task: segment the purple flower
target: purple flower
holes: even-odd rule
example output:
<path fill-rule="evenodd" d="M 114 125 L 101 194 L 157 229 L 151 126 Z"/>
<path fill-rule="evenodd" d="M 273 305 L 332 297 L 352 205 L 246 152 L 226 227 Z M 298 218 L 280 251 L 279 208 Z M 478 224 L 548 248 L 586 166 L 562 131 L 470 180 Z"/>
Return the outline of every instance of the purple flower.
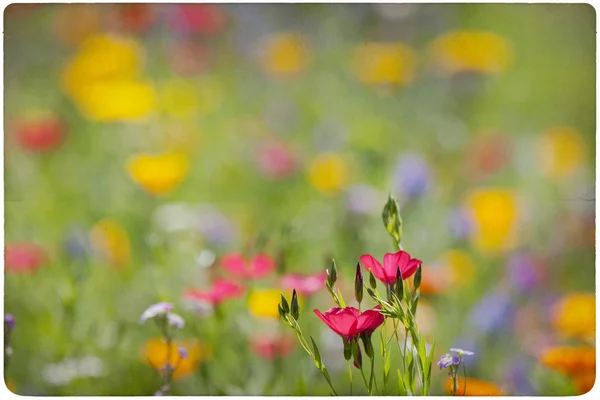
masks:
<path fill-rule="evenodd" d="M 80 259 L 85 257 L 89 249 L 89 245 L 87 235 L 85 231 L 77 228 L 78 229 L 72 229 L 67 235 L 63 243 L 63 248 L 66 253 L 73 259 Z"/>
<path fill-rule="evenodd" d="M 187 350 L 185 346 L 180 345 L 178 348 L 178 353 L 181 359 L 186 359 L 188 358 L 188 354 Z"/>
<path fill-rule="evenodd" d="M 460 348 L 450 348 L 450 351 L 455 352 L 456 352 L 460 355 L 458 356 L 467 355 L 474 355 L 475 353 L 471 351 L 464 350 Z"/>
<path fill-rule="evenodd" d="M 172 326 L 174 326 L 180 329 L 182 329 L 183 328 L 185 323 L 182 317 L 176 314 L 170 312 L 166 314 L 168 324 Z"/>
<path fill-rule="evenodd" d="M 173 304 L 166 302 L 159 302 L 161 303 L 154 304 L 148 307 L 143 313 L 140 319 L 141 324 L 148 320 L 153 318 L 159 315 L 163 315 L 169 313 L 173 308 Z"/>
<path fill-rule="evenodd" d="M 13 315 L 9 313 L 6 313 L 4 317 L 4 323 L 8 326 L 10 330 L 14 329 L 16 324 L 15 321 L 15 319 Z"/>
<path fill-rule="evenodd" d="M 473 227 L 473 223 L 470 218 L 468 214 L 465 210 L 459 209 L 454 209 L 449 213 L 448 220 L 449 227 L 452 234 L 455 238 L 459 239 L 464 238 L 469 236 L 472 231 Z"/>
<path fill-rule="evenodd" d="M 447 354 L 441 356 L 441 357 L 437 364 L 440 368 L 440 370 L 443 369 L 450 367 L 452 365 L 457 365 L 461 362 L 459 356 L 453 355 L 451 355 L 447 353 Z"/>
<path fill-rule="evenodd" d="M 399 158 L 395 166 L 393 173 L 393 179 L 392 186 L 395 192 L 398 192 L 401 196 L 409 198 L 422 196 L 428 191 L 431 185 L 431 171 L 425 159 L 417 153 L 409 153 Z"/>
<path fill-rule="evenodd" d="M 486 334 L 507 325 L 506 323 L 511 317 L 513 313 L 513 306 L 509 295 L 499 291 L 495 291 L 485 296 L 471 311 L 469 321 L 473 328 L 480 333 Z"/>
<path fill-rule="evenodd" d="M 524 292 L 534 289 L 542 284 L 545 275 L 536 260 L 531 254 L 522 252 L 523 253 L 517 253 L 511 256 L 507 264 L 507 271 L 510 280 L 517 289 Z"/>

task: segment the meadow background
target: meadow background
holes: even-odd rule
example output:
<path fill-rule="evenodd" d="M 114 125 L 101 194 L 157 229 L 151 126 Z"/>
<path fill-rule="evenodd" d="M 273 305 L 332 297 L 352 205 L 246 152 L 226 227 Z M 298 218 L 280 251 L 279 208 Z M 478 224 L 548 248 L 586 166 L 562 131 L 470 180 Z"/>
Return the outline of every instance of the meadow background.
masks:
<path fill-rule="evenodd" d="M 327 385 L 277 314 L 279 292 L 290 293 L 284 277 L 290 273 L 320 274 L 336 259 L 346 302 L 353 303 L 353 272 L 360 255 L 369 253 L 380 259 L 393 248 L 380 217 L 389 192 L 399 199 L 404 226 L 404 249 L 424 262 L 419 325 L 428 342 L 436 341 L 436 360 L 452 346 L 475 351 L 466 361 L 468 376 L 489 383 L 509 395 L 573 395 L 587 392 L 595 383 L 595 10 L 589 5 L 451 4 L 134 4 L 13 4 L 4 9 L 4 184 L 5 248 L 4 309 L 15 321 L 5 319 L 5 381 L 10 390 L 21 395 L 153 395 L 161 385 L 153 367 L 164 364 L 167 352 L 153 323 L 139 324 L 140 315 L 152 303 L 169 300 L 187 323 L 176 337 L 193 349 L 177 369 L 172 395 L 328 395 Z M 347 394 L 347 370 L 338 339 L 311 311 L 335 306 L 324 288 L 302 298 L 300 324 L 319 343 L 325 362 L 342 394 Z M 236 252 L 248 259 L 260 253 L 276 268 L 258 279 L 238 279 L 222 268 L 222 260 Z M 236 281 L 244 292 L 212 308 L 196 296 L 221 277 Z M 447 372 L 433 368 L 432 394 L 446 395 Z"/>

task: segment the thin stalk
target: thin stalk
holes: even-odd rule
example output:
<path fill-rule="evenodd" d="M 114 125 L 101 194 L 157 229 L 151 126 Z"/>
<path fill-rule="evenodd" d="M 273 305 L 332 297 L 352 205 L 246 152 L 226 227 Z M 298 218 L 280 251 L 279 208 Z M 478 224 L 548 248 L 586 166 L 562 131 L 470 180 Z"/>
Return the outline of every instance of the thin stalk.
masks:
<path fill-rule="evenodd" d="M 351 365 L 350 360 L 347 360 L 348 368 L 348 372 L 350 383 L 350 394 L 352 397 L 353 393 L 352 380 L 352 376 Z"/>
<path fill-rule="evenodd" d="M 359 368 L 362 377 L 366 387 L 368 391 L 368 395 L 371 396 L 371 389 L 370 389 L 367 381 L 362 368 L 363 367 Z"/>

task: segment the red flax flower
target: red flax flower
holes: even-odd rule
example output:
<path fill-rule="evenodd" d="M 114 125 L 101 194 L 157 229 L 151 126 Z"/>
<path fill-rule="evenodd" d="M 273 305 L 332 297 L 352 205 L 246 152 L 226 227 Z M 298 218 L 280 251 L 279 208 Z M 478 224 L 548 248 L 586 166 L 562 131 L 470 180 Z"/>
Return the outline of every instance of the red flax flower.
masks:
<path fill-rule="evenodd" d="M 373 256 L 367 254 L 360 256 L 360 261 L 365 269 L 372 272 L 375 277 L 384 283 L 389 285 L 395 282 L 398 268 L 400 268 L 401 275 L 403 280 L 410 278 L 416 271 L 422 261 L 417 259 L 411 258 L 410 254 L 404 251 L 400 251 L 396 253 L 388 253 L 384 255 L 384 263 L 383 267 Z"/>
<path fill-rule="evenodd" d="M 313 294 L 325 287 L 326 273 L 324 272 L 321 272 L 309 275 L 289 274 L 282 276 L 281 283 L 282 288 L 290 290 L 295 289 L 299 294 L 308 296 Z"/>
<path fill-rule="evenodd" d="M 258 254 L 248 261 L 240 253 L 231 253 L 222 257 L 220 263 L 221 265 L 226 271 L 239 278 L 250 279 L 258 279 L 266 276 L 274 270 L 276 266 L 274 260 L 266 254 Z"/>
<path fill-rule="evenodd" d="M 378 311 L 378 307 L 361 313 L 355 307 L 347 307 L 343 308 L 332 308 L 323 314 L 315 308 L 314 313 L 335 332 L 343 337 L 348 341 L 355 339 L 362 334 L 369 335 L 384 322 L 384 316 Z"/>
<path fill-rule="evenodd" d="M 238 297 L 244 293 L 244 287 L 234 282 L 223 279 L 215 281 L 211 289 L 207 290 L 189 289 L 184 292 L 184 297 L 190 299 L 208 303 L 212 305 L 216 305 L 226 300 Z"/>

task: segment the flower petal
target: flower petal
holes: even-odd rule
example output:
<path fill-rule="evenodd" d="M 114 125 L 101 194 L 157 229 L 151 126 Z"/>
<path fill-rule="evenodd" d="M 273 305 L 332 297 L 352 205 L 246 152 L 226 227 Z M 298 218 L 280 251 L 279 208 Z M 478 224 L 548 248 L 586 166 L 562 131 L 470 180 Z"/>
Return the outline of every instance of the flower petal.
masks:
<path fill-rule="evenodd" d="M 246 262 L 240 253 L 230 253 L 222 257 L 220 262 L 223 269 L 238 277 L 247 277 Z"/>
<path fill-rule="evenodd" d="M 366 254 L 367 255 L 362 255 L 359 259 L 361 263 L 366 270 L 371 271 L 376 278 L 381 281 L 385 283 L 390 282 L 384 271 L 384 269 L 380 263 L 372 255 Z"/>
<path fill-rule="evenodd" d="M 267 275 L 273 271 L 276 267 L 275 263 L 272 258 L 264 254 L 260 254 L 256 256 L 251 260 L 250 275 L 254 279 L 261 278 Z"/>

